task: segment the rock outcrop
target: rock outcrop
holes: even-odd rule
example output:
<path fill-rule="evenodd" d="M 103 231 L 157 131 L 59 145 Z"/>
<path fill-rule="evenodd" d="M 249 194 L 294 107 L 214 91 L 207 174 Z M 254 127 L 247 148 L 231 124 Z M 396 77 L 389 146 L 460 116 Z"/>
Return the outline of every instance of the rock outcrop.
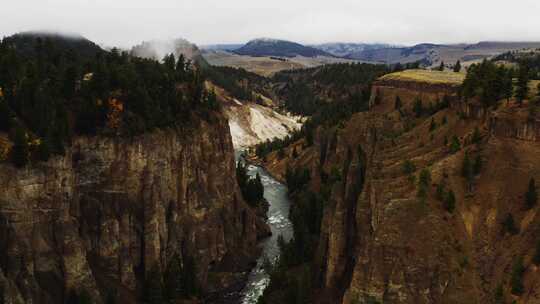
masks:
<path fill-rule="evenodd" d="M 198 122 L 198 127 L 188 130 L 161 130 L 130 139 L 97 137 L 76 137 L 64 157 L 56 157 L 47 162 L 17 169 L 8 164 L 0 164 L 0 282 L 8 303 L 62 303 L 70 290 L 87 290 L 99 304 L 108 292 L 116 292 L 123 303 L 135 303 L 140 298 L 145 275 L 152 268 L 164 271 L 173 255 L 194 260 L 197 280 L 204 293 L 225 289 L 238 283 L 238 276 L 232 273 L 247 271 L 257 254 L 256 244 L 259 231 L 264 234 L 266 225 L 243 201 L 236 182 L 234 154 L 229 128 L 223 116 L 219 115 L 214 123 Z"/>
<path fill-rule="evenodd" d="M 313 146 L 302 150 L 297 159 L 287 158 L 277 162 L 275 157 L 268 157 L 273 162 L 268 167 L 278 177 L 287 166 L 308 167 L 312 173 L 311 187 L 318 191 L 322 172 L 328 173 L 337 169 L 342 177 L 340 181 L 333 184 L 331 198 L 325 205 L 318 251 L 313 264 L 320 277 L 319 303 L 494 303 L 497 289 L 507 303 L 538 303 L 540 299 L 540 284 L 537 268 L 531 261 L 539 236 L 540 219 L 537 208 L 527 209 L 523 197 L 530 178 L 540 179 L 540 154 L 538 118 L 528 108 L 502 102 L 498 109 L 482 109 L 473 102 L 463 103 L 456 98 L 457 88 L 438 85 L 426 90 L 429 85 L 378 81 L 373 88 L 370 111 L 356 114 L 342 127 L 318 131 Z M 523 258 L 525 270 L 523 274 L 524 293 L 513 296 L 510 284 L 513 266 L 518 258 Z M 418 117 L 412 111 L 416 98 L 422 99 L 424 106 L 441 100 L 446 94 L 449 105 Z M 470 181 L 462 176 L 465 153 L 472 159 L 481 159 L 482 167 Z M 450 213 L 437 194 L 437 185 L 443 185 L 444 193 L 455 193 L 456 209 Z M 423 195 L 419 190 L 418 180 L 421 170 L 427 170 L 431 177 Z M 502 224 L 511 213 L 520 233 L 508 233 Z M 414 173 L 407 174 L 402 165 L 408 160 L 416 166 Z M 459 150 L 451 152 L 450 145 L 454 137 L 460 142 Z M 395 105 L 396 95 L 401 97 L 402 106 L 399 111 Z"/>

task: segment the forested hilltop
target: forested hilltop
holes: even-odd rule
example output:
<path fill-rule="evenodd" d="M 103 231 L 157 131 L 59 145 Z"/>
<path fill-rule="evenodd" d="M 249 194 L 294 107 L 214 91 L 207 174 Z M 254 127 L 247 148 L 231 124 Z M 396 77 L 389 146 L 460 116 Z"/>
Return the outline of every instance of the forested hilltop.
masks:
<path fill-rule="evenodd" d="M 192 63 L 183 56 L 166 55 L 162 60 L 143 59 L 116 49 L 106 51 L 84 38 L 38 33 L 24 33 L 5 38 L 0 42 L 0 303 L 198 303 L 209 298 L 218 299 L 240 291 L 260 252 L 256 243 L 271 232 L 265 221 L 261 179 L 250 179 L 241 166 L 236 168 L 234 149 L 227 118 L 210 82 L 214 81 L 240 95 L 254 89 L 241 84 L 240 77 L 253 77 L 240 71 L 231 71 L 231 81 L 225 77 L 226 69 L 217 69 Z M 254 85 L 262 81 L 254 78 Z"/>
<path fill-rule="evenodd" d="M 181 56 L 178 60 L 169 54 L 162 62 L 134 57 L 117 49 L 106 52 L 86 39 L 27 33 L 4 38 L 0 44 L 0 131 L 7 132 L 14 145 L 11 155 L 2 155 L 3 159 L 10 157 L 17 166 L 23 166 L 29 159 L 47 160 L 51 153 L 61 154 L 73 135 L 93 135 L 100 134 L 110 136 L 122 135 L 133 136 L 156 128 L 173 127 L 186 128 L 196 116 L 208 119 L 218 106 L 214 93 L 205 90 L 203 78 L 199 69 Z"/>

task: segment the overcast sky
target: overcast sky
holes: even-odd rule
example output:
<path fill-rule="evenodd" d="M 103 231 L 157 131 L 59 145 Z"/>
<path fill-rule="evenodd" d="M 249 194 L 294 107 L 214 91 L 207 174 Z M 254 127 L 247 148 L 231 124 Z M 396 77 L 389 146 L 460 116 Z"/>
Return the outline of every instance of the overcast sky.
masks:
<path fill-rule="evenodd" d="M 474 42 L 485 40 L 540 41 L 540 0 L 379 0 L 160 0 L 4 0 L 0 8 L 0 36 L 10 35 L 16 32 L 32 30 L 51 30 L 78 33 L 98 43 L 108 46 L 128 47 L 144 40 L 182 37 L 198 44 L 245 42 L 253 38 L 266 37 L 286 39 L 306 43 L 335 42 L 384 42 L 400 44 L 413 44 L 421 42 L 447 43 L 452 42 Z"/>

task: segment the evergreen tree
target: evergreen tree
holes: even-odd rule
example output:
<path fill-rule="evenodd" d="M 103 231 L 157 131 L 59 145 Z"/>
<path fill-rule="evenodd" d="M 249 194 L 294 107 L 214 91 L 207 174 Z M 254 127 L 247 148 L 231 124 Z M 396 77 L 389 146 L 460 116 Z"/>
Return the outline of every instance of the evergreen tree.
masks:
<path fill-rule="evenodd" d="M 37 150 L 38 155 L 38 159 L 45 162 L 49 160 L 50 156 L 50 149 L 51 151 L 50 144 L 48 138 L 49 137 L 43 137 L 40 144 L 38 147 L 38 152 Z"/>
<path fill-rule="evenodd" d="M 461 64 L 459 59 L 454 66 L 454 67 L 453 71 L 457 73 L 459 73 L 461 70 Z"/>
<path fill-rule="evenodd" d="M 475 144 L 478 144 L 481 140 L 481 135 L 479 130 L 478 127 L 475 127 L 472 138 L 472 142 Z"/>
<path fill-rule="evenodd" d="M 534 252 L 533 258 L 532 260 L 535 265 L 540 266 L 540 241 L 539 239 L 536 243 L 535 254 Z"/>
<path fill-rule="evenodd" d="M 436 197 L 438 201 L 444 202 L 445 196 L 445 186 L 443 182 L 442 181 L 437 185 L 436 192 Z"/>
<path fill-rule="evenodd" d="M 529 79 L 529 73 L 528 69 L 525 65 L 521 65 L 519 69 L 518 79 L 517 84 L 516 95 L 517 101 L 521 104 L 527 97 L 529 89 L 528 85 Z"/>
<path fill-rule="evenodd" d="M 509 70 L 505 73 L 503 80 L 503 97 L 507 99 L 507 103 L 509 103 L 510 99 L 514 94 L 513 89 L 513 83 L 512 72 L 513 71 Z"/>
<path fill-rule="evenodd" d="M 523 264 L 523 258 L 519 257 L 515 262 L 513 266 L 511 278 L 511 290 L 512 294 L 516 295 L 520 295 L 524 292 L 523 277 L 524 274 L 526 269 L 524 265 Z"/>
<path fill-rule="evenodd" d="M 0 97 L 0 131 L 9 131 L 9 130 L 11 126 L 11 115 L 10 110 L 7 104 L 3 99 L 4 98 Z"/>
<path fill-rule="evenodd" d="M 444 71 L 445 67 L 444 61 L 441 61 L 440 65 L 438 69 L 440 71 Z"/>
<path fill-rule="evenodd" d="M 475 159 L 473 166 L 473 173 L 475 176 L 479 174 L 480 174 L 483 164 L 482 158 L 480 154 L 478 154 Z"/>
<path fill-rule="evenodd" d="M 423 116 L 422 115 L 424 110 L 423 108 L 422 101 L 419 96 L 415 100 L 413 107 L 413 111 L 414 111 L 417 117 Z"/>
<path fill-rule="evenodd" d="M 28 163 L 29 157 L 28 144 L 26 136 L 26 133 L 23 128 L 19 126 L 16 128 L 14 138 L 14 144 L 12 148 L 11 154 L 11 158 L 13 163 L 16 167 L 20 168 L 24 167 Z"/>
<path fill-rule="evenodd" d="M 194 296 L 199 294 L 197 279 L 196 274 L 196 267 L 194 259 L 192 257 L 184 255 L 183 265 L 182 278 L 182 282 L 181 286 L 183 286 L 184 294 L 189 297 L 190 296 Z"/>
<path fill-rule="evenodd" d="M 470 159 L 469 154 L 470 153 L 466 152 L 463 160 L 461 174 L 466 180 L 468 185 L 470 185 L 472 183 L 473 177 L 473 165 Z"/>
<path fill-rule="evenodd" d="M 450 145 L 450 152 L 453 154 L 457 152 L 461 149 L 461 145 L 459 140 L 455 134 L 452 138 Z"/>
<path fill-rule="evenodd" d="M 515 224 L 514 219 L 511 213 L 508 213 L 504 221 L 503 222 L 503 231 L 511 234 L 514 235 L 518 233 L 519 233 L 519 231 Z"/>
<path fill-rule="evenodd" d="M 504 292 L 502 284 L 499 284 L 496 289 L 495 292 L 494 298 L 495 304 L 504 304 Z"/>
<path fill-rule="evenodd" d="M 164 302 L 163 296 L 162 275 L 157 264 L 152 267 L 150 271 L 146 273 L 144 284 L 144 299 L 146 304 L 161 304 Z"/>
<path fill-rule="evenodd" d="M 446 195 L 444 202 L 444 206 L 447 211 L 451 213 L 453 213 L 453 212 L 455 208 L 456 199 L 453 190 L 449 190 Z"/>
<path fill-rule="evenodd" d="M 181 298 L 184 293 L 182 282 L 183 278 L 182 277 L 182 270 L 179 257 L 176 255 L 172 257 L 172 258 L 168 265 L 167 270 L 164 276 L 164 286 L 165 296 L 169 302 Z"/>
<path fill-rule="evenodd" d="M 401 98 L 397 95 L 396 94 L 395 105 L 395 110 L 399 110 L 397 111 L 401 110 L 402 104 Z"/>
<path fill-rule="evenodd" d="M 535 183 L 535 179 L 531 178 L 529 182 L 528 189 L 525 195 L 525 200 L 527 208 L 531 208 L 535 206 L 537 202 L 538 198 L 538 196 Z"/>

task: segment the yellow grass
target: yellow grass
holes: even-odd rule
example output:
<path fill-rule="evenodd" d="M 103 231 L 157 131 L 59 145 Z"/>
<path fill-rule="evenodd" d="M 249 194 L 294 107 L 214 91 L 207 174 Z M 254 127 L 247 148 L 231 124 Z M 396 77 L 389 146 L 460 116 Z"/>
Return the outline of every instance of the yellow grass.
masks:
<path fill-rule="evenodd" d="M 462 73 L 456 73 L 449 71 L 437 71 L 429 70 L 415 69 L 413 70 L 407 70 L 399 72 L 388 74 L 380 78 L 380 80 L 395 80 L 416 82 L 420 82 L 438 84 L 446 84 L 461 85 L 466 75 Z"/>

